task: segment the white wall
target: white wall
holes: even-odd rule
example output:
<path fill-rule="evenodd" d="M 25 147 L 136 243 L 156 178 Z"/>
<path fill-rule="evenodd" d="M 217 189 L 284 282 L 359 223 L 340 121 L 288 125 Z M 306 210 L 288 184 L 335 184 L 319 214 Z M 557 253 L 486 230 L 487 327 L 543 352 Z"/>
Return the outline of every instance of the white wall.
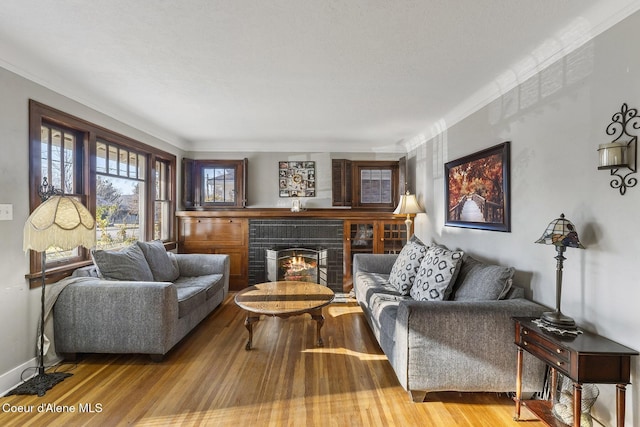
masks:
<path fill-rule="evenodd" d="M 24 276 L 29 272 L 29 256 L 22 251 L 22 232 L 24 223 L 29 214 L 28 193 L 29 152 L 28 147 L 28 100 L 32 99 L 133 138 L 144 143 L 155 146 L 173 154 L 179 154 L 176 148 L 158 139 L 123 124 L 10 72 L 0 68 L 0 136 L 0 204 L 13 204 L 13 221 L 0 221 L 0 234 L 2 238 L 0 248 L 0 270 L 2 279 L 0 283 L 0 374 L 0 394 L 18 384 L 22 368 L 37 366 L 35 359 L 36 328 L 40 313 L 40 288 L 31 290 Z"/>
<path fill-rule="evenodd" d="M 555 250 L 551 247 L 534 243 L 550 221 L 563 213 L 575 224 L 586 250 L 568 249 L 565 254 L 562 311 L 576 320 L 580 327 L 593 331 L 640 351 L 640 282 L 635 264 L 640 254 L 640 185 L 630 189 L 624 197 L 610 187 L 608 171 L 597 171 L 598 144 L 612 141 L 604 131 L 624 101 L 632 108 L 640 108 L 640 58 L 635 47 L 640 36 L 640 14 L 636 13 L 507 93 L 491 104 L 452 126 L 442 123 L 442 134 L 412 150 L 409 163 L 416 171 L 416 191 L 428 212 L 416 220 L 416 234 L 426 241 L 435 241 L 518 269 L 515 282 L 526 287 L 528 296 L 548 306 L 555 306 Z M 444 163 L 505 141 L 511 141 L 511 208 L 512 232 L 506 233 L 444 227 Z M 640 357 L 632 361 L 632 385 L 628 387 L 626 426 L 640 426 Z M 615 385 L 599 385 L 601 393 L 595 408 L 596 417 L 608 425 L 615 425 Z"/>

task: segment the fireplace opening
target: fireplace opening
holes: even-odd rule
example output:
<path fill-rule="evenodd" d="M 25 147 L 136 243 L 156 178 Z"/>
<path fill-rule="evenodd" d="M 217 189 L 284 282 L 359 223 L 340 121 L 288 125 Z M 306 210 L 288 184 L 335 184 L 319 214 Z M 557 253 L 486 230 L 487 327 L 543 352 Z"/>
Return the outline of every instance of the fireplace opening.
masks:
<path fill-rule="evenodd" d="M 327 249 L 299 248 L 286 248 L 284 249 L 266 249 L 266 275 L 268 281 L 299 281 L 310 282 L 327 285 Z"/>

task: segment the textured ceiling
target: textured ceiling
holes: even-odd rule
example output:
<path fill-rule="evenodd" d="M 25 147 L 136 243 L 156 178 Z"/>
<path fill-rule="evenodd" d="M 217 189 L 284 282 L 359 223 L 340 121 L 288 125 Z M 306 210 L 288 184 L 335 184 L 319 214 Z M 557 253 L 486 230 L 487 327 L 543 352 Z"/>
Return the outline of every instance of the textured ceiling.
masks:
<path fill-rule="evenodd" d="M 496 96 L 497 81 L 511 74 L 513 84 L 640 8 L 638 0 L 416 0 L 412 1 L 370 0 L 116 0 L 89 2 L 82 0 L 3 0 L 0 10 L 0 65 L 113 117 L 187 150 L 266 151 L 396 151 L 406 140 L 431 132 L 435 123 L 451 124 Z"/>

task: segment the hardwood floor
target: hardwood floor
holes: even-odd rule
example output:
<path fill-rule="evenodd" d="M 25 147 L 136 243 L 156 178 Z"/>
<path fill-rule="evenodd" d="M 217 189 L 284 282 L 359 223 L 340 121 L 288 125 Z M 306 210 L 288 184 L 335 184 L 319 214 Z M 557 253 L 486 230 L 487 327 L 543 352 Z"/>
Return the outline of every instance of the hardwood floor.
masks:
<path fill-rule="evenodd" d="M 56 386 L 44 396 L 10 396 L 0 398 L 0 425 L 7 426 L 69 426 L 84 425 L 117 426 L 122 425 L 155 426 L 175 425 L 256 426 L 510 426 L 542 427 L 542 422 L 517 423 L 512 420 L 515 405 L 507 396 L 493 393 L 431 393 L 424 403 L 415 404 L 399 384 L 388 361 L 377 345 L 356 302 L 334 303 L 324 309 L 326 320 L 322 330 L 325 348 L 315 347 L 316 324 L 306 315 L 285 319 L 265 317 L 254 326 L 253 350 L 244 351 L 248 334 L 243 324 L 245 313 L 235 305 L 231 296 L 168 354 L 161 363 L 153 363 L 144 355 L 84 355 L 76 365 L 63 364 L 57 370 L 72 372 L 72 376 Z M 8 412 L 20 405 L 25 409 L 32 408 L 32 413 Z M 54 405 L 67 412 L 54 412 Z M 533 419 L 524 409 L 524 418 Z M 37 413 L 41 404 L 45 412 Z"/>

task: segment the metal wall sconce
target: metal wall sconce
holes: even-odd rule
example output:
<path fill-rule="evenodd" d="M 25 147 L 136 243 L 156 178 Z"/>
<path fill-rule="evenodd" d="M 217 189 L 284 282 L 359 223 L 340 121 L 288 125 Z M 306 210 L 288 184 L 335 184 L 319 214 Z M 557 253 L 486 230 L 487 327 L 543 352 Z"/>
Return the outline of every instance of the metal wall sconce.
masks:
<path fill-rule="evenodd" d="M 606 134 L 615 138 L 610 143 L 600 144 L 598 149 L 599 155 L 599 170 L 610 170 L 610 174 L 613 178 L 610 182 L 610 186 L 615 189 L 619 189 L 620 194 L 625 195 L 627 188 L 634 187 L 637 183 L 637 179 L 631 175 L 637 173 L 637 136 L 632 134 L 640 129 L 640 117 L 637 109 L 629 109 L 625 102 L 621 108 L 621 112 L 616 112 L 612 117 L 612 122 L 606 127 Z"/>

